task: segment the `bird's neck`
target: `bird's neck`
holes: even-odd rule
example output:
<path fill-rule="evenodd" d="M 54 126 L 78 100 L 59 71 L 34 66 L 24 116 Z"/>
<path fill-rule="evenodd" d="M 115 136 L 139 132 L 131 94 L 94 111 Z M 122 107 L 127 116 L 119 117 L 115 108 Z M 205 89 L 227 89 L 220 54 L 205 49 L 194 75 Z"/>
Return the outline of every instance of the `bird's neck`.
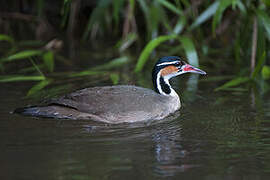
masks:
<path fill-rule="evenodd" d="M 153 79 L 153 84 L 156 92 L 162 95 L 169 96 L 178 97 L 177 93 L 172 88 L 169 82 L 169 79 L 165 78 L 161 76 L 160 72 L 156 73 L 158 74 L 154 74 Z"/>

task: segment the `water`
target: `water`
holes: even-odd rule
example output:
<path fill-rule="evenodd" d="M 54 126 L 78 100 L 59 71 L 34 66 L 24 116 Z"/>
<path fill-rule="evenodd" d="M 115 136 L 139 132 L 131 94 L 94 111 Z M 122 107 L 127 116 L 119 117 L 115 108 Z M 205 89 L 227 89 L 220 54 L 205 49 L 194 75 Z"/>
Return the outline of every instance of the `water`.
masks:
<path fill-rule="evenodd" d="M 198 91 L 193 92 L 184 86 L 189 81 L 180 79 L 183 89 L 176 88 L 182 98 L 183 106 L 177 118 L 172 117 L 160 122 L 137 124 L 107 125 L 85 121 L 79 121 L 44 119 L 20 116 L 8 113 L 15 108 L 25 105 L 28 101 L 23 98 L 31 86 L 23 83 L 9 84 L 1 84 L 0 92 L 0 113 L 1 117 L 0 126 L 0 161 L 1 169 L 0 178 L 5 180 L 12 179 L 117 179 L 224 179 L 270 179 L 270 100 L 269 95 L 258 95 L 254 92 L 244 92 L 235 94 L 230 92 L 220 93 L 213 93 L 214 83 L 204 82 L 199 83 Z M 178 87 L 178 81 L 173 84 Z"/>

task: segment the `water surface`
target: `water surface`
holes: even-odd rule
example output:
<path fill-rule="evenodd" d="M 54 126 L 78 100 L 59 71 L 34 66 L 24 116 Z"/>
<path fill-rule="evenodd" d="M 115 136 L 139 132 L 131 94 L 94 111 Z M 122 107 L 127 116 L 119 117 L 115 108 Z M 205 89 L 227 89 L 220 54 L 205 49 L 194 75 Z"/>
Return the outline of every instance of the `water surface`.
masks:
<path fill-rule="evenodd" d="M 182 89 L 178 86 L 178 80 L 173 84 L 182 98 L 183 106 L 178 114 L 163 121 L 138 124 L 109 125 L 86 121 L 56 120 L 52 119 L 25 117 L 8 113 L 15 108 L 26 105 L 32 101 L 23 98 L 31 86 L 23 83 L 1 84 L 0 91 L 0 113 L 1 117 L 0 126 L 0 161 L 0 179 L 129 179 L 244 179 L 248 180 L 259 179 L 270 179 L 270 100 L 269 95 L 258 95 L 252 91 L 239 93 L 223 92 L 214 93 L 213 88 L 215 84 L 207 82 L 199 82 L 198 89 L 194 94 L 186 88 L 187 80 L 180 80 Z"/>

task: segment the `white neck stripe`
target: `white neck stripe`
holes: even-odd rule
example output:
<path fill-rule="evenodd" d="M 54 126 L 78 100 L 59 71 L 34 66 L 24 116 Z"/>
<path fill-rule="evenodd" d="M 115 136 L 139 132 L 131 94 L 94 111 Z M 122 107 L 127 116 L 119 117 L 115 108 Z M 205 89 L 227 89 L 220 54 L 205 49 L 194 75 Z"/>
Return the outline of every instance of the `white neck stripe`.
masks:
<path fill-rule="evenodd" d="M 164 95 L 168 95 L 167 94 L 163 92 L 161 87 L 160 82 L 161 75 L 159 74 L 161 73 L 160 71 L 157 75 L 156 83 L 158 91 L 162 94 Z"/>
<path fill-rule="evenodd" d="M 168 65 L 178 63 L 180 61 L 174 61 L 172 62 L 166 62 L 155 65 L 157 66 Z"/>
<path fill-rule="evenodd" d="M 164 78 L 165 83 L 169 86 L 171 92 L 169 93 L 171 94 L 166 94 L 162 89 L 160 84 L 160 80 L 161 76 L 160 73 L 161 73 L 160 71 L 157 75 L 156 84 L 157 88 L 160 93 L 161 94 L 167 96 L 171 96 L 179 98 L 177 94 L 171 86 L 169 82 L 169 78 Z"/>

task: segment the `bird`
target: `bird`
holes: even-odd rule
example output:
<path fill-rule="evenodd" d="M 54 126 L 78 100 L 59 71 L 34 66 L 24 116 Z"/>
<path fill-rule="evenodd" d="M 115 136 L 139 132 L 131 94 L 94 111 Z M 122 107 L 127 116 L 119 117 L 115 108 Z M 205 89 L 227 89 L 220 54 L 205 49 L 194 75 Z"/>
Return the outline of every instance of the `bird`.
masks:
<path fill-rule="evenodd" d="M 181 105 L 179 97 L 175 90 L 171 86 L 169 82 L 170 79 L 185 73 L 195 73 L 204 75 L 207 73 L 187 63 L 177 56 L 166 56 L 159 59 L 154 66 L 152 73 L 152 78 L 154 90 L 132 85 L 122 85 L 106 86 L 85 88 L 66 95 L 61 96 L 50 100 L 43 104 L 36 106 L 31 106 L 15 109 L 14 113 L 17 113 L 28 116 L 43 117 L 60 119 L 83 120 L 91 120 L 111 124 L 128 123 L 141 122 L 149 120 L 161 120 L 180 109 Z"/>

